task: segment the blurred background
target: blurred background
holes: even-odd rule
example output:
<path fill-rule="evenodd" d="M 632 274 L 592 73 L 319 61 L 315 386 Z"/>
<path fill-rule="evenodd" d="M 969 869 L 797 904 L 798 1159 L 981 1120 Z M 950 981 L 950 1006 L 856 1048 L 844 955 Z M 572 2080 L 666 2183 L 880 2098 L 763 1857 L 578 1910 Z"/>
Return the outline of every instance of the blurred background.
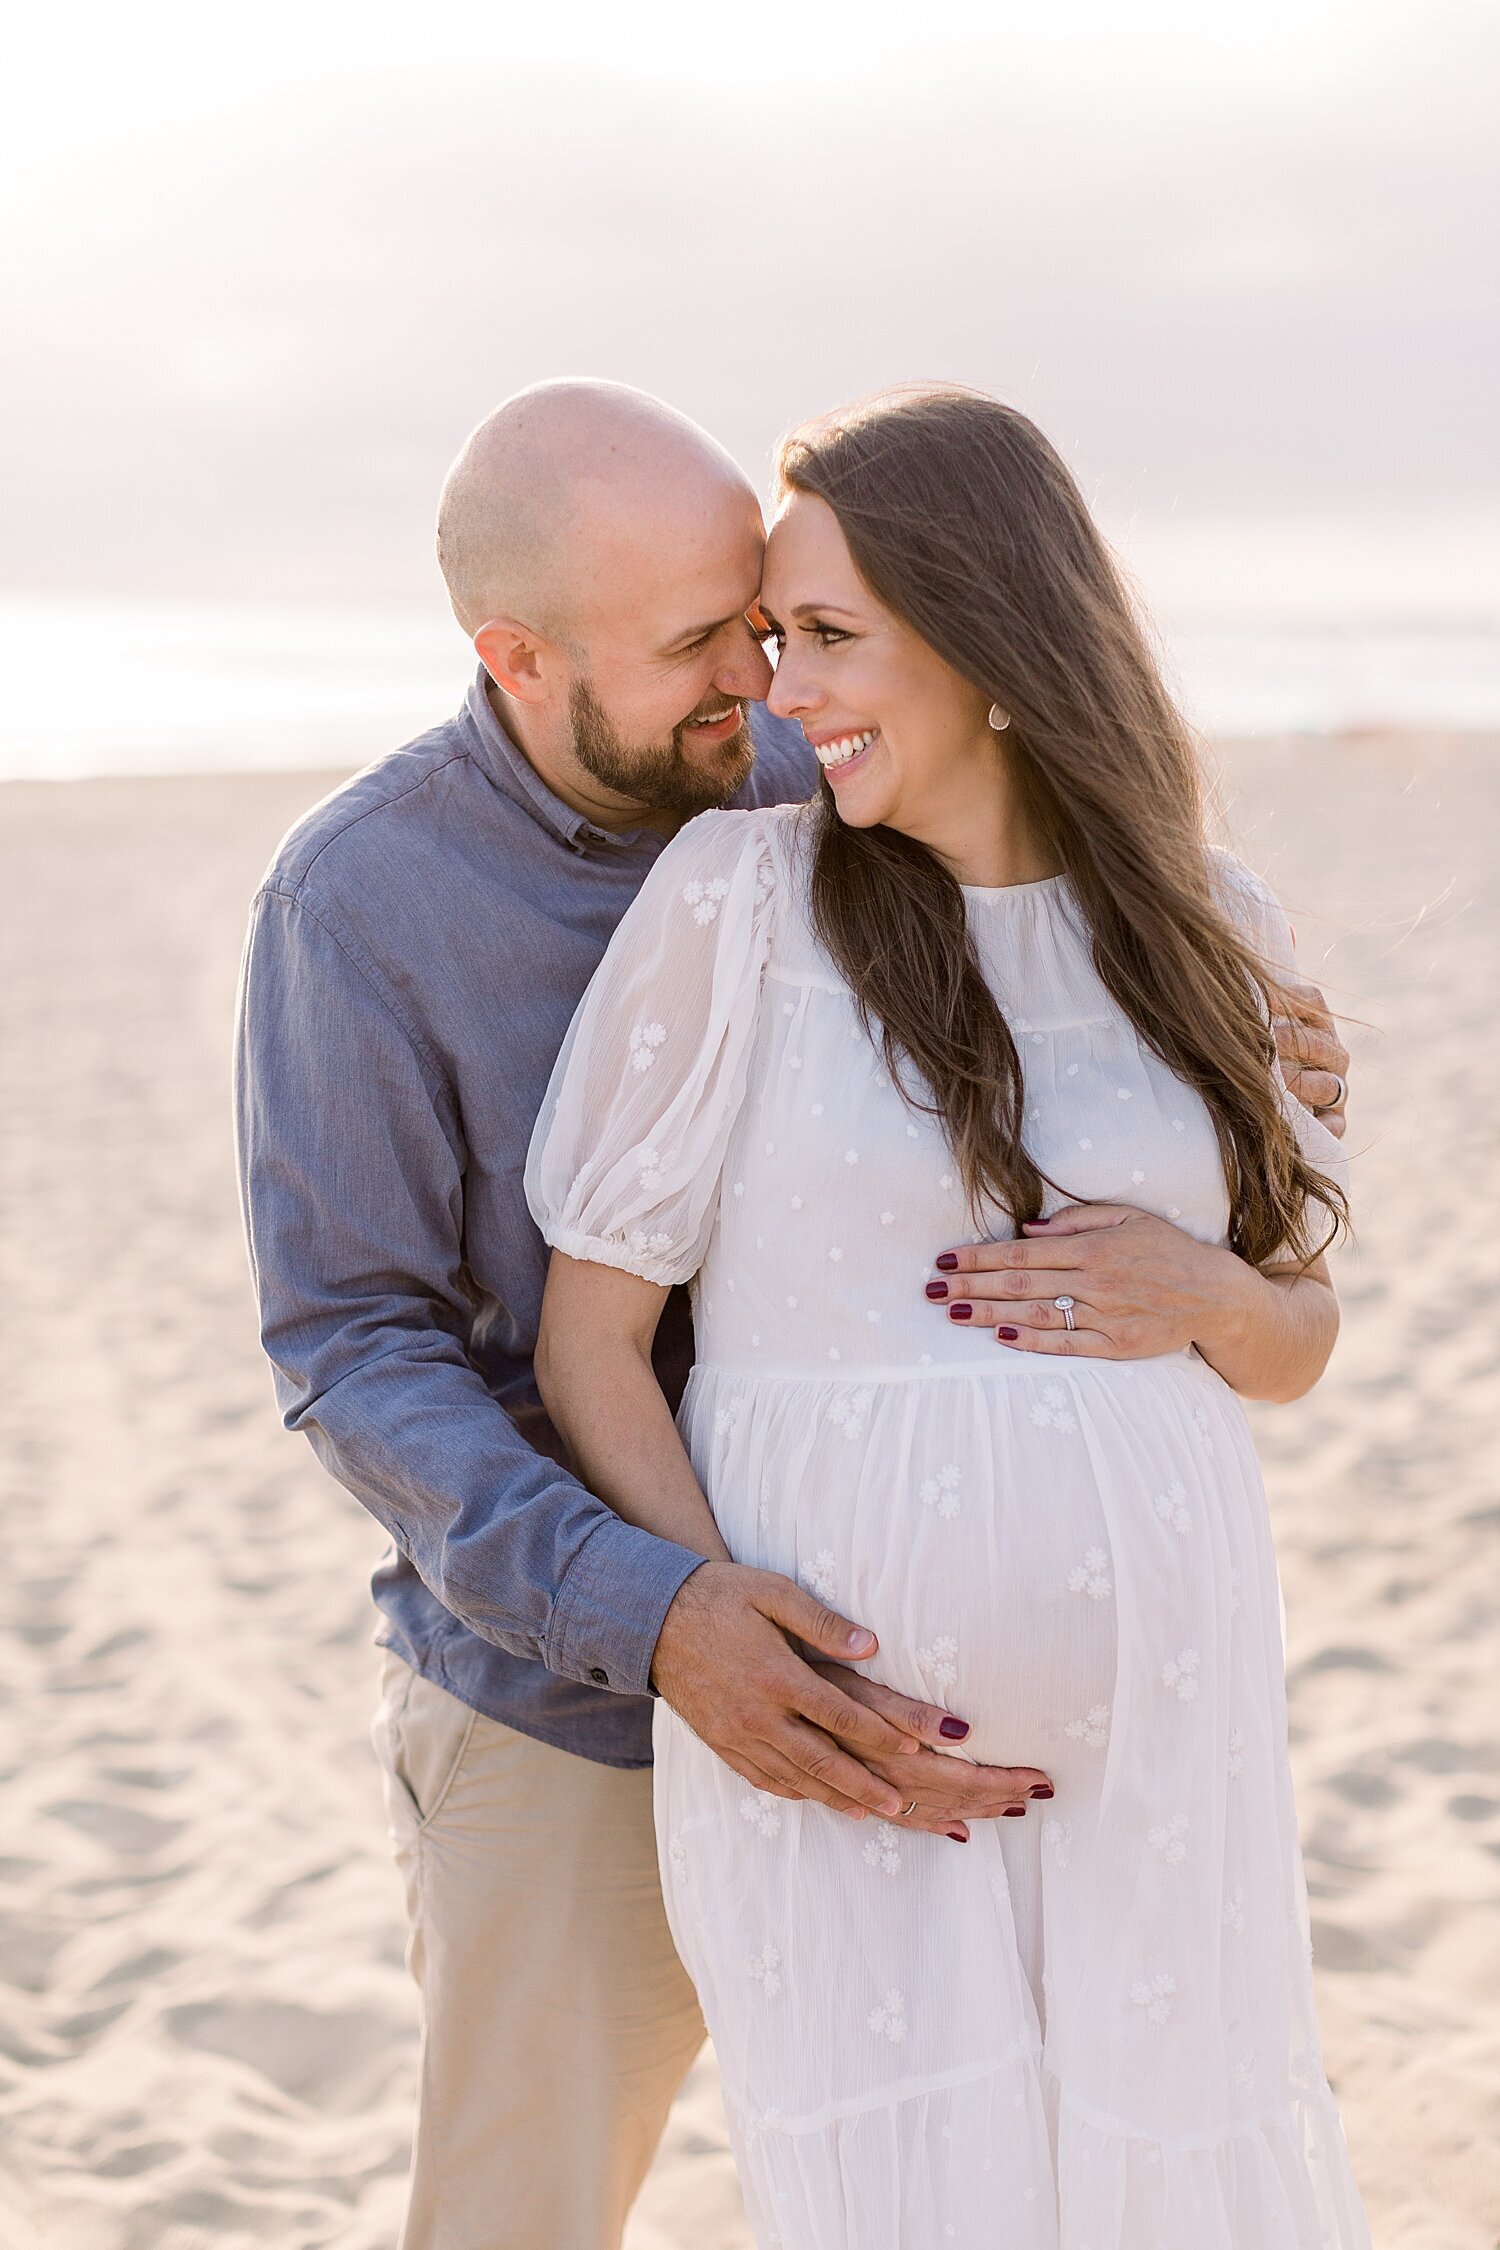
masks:
<path fill-rule="evenodd" d="M 555 372 L 601 372 L 658 392 L 707 424 L 758 478 L 789 422 L 888 380 L 926 374 L 973 382 L 1023 405 L 1064 450 L 1160 620 L 1189 706 L 1221 731 L 1500 721 L 1500 366 L 1495 259 L 1500 139 L 1493 131 L 1500 25 L 1492 0 L 1260 0 L 1260 5 L 962 0 L 916 15 L 875 0 L 734 10 L 663 0 L 642 7 L 269 0 L 236 15 L 170 0 L 125 9 L 85 0 L 16 21 L 0 93 L 0 598 L 0 771 L 45 774 L 308 763 L 369 754 L 453 703 L 466 670 L 430 556 L 435 490 L 466 431 L 504 393 Z"/>
<path fill-rule="evenodd" d="M 644 385 L 700 419 L 763 481 L 777 434 L 797 418 L 895 378 L 956 377 L 1016 400 L 1065 452 L 1158 622 L 1166 663 L 1202 733 L 1230 836 L 1279 889 L 1351 1046 L 1356 1241 L 1337 1264 L 1345 1328 L 1330 1374 L 1305 1402 L 1255 1412 L 1286 1598 L 1290 1727 L 1327 2059 L 1380 2250 L 1495 2250 L 1500 2236 L 1500 1512 L 1494 1433 L 1500 1425 L 1500 885 L 1499 9 L 1449 0 L 1093 0 L 697 5 L 259 0 L 252 9 L 78 0 L 8 21 L 0 93 L 0 1491 L 0 2250 L 393 2250 L 417 2083 L 416 2018 L 368 1731 L 375 1526 L 277 1426 L 247 1278 L 228 1141 L 228 1035 L 248 900 L 281 832 L 346 773 L 456 708 L 473 660 L 448 612 L 430 550 L 437 487 L 468 429 L 506 392 L 543 376 L 584 371 Z M 709 2053 L 679 2102 L 626 2250 L 749 2250 Z"/>

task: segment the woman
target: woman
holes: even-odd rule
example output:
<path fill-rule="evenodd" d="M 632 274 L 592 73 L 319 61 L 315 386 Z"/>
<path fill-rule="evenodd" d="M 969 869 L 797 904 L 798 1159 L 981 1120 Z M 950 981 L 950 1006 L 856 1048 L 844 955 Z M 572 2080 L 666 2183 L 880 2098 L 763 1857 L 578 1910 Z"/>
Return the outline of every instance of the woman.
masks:
<path fill-rule="evenodd" d="M 1350 2250 L 1369 2241 L 1318 2049 L 1286 1738 L 1277 1584 L 1261 1484 L 1238 1395 L 1298 1396 L 1325 1366 L 1338 1318 L 1320 1250 L 1343 1214 L 1337 1145 L 1280 1087 L 1267 1020 L 1275 977 L 1292 969 L 1288 925 L 1255 877 L 1205 847 L 1193 753 L 1076 486 L 1027 420 L 981 395 L 936 389 L 890 394 L 805 428 L 783 446 L 761 608 L 780 649 L 772 708 L 801 720 L 825 771 L 812 806 L 697 819 L 665 850 L 581 1005 L 532 1145 L 531 1205 L 554 1250 L 537 1370 L 549 1407 L 593 1486 L 627 1518 L 703 1552 L 787 1573 L 880 1634 L 879 1678 L 973 1720 L 965 1755 L 1045 1768 L 1057 1794 L 1023 1821 L 977 1826 L 967 1847 L 749 1788 L 661 1705 L 656 1730 L 658 1831 L 673 1934 L 705 2005 L 757 2240 L 789 2250 Z M 1202 1246 L 1204 1320 L 1182 1350 L 1129 1362 L 1072 1280 L 1069 1229 L 1124 1220 L 1126 1205 Z M 1056 1268 L 995 1328 L 928 1265 L 932 1243 L 1059 1232 Z M 650 1341 L 668 1286 L 694 1277 L 697 1366 L 675 1431 L 651 1378 Z"/>

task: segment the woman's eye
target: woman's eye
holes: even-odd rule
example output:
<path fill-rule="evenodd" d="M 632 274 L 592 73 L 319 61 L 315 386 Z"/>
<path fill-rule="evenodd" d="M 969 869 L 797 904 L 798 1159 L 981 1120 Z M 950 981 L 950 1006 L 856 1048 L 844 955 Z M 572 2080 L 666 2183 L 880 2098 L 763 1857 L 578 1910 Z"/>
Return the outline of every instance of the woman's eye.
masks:
<path fill-rule="evenodd" d="M 850 635 L 845 631 L 825 625 L 815 623 L 809 628 L 819 639 L 821 645 L 825 648 L 848 639 Z"/>

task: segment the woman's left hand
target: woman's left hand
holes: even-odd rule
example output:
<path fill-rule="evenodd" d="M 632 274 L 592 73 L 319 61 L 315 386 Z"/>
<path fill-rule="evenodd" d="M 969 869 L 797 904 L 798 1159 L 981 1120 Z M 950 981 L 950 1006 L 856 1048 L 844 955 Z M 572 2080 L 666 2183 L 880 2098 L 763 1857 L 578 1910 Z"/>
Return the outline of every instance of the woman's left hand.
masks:
<path fill-rule="evenodd" d="M 1230 1251 L 1200 1242 L 1167 1220 L 1126 1205 L 1066 1206 L 1049 1220 L 1028 1225 L 1020 1239 L 961 1247 L 939 1258 L 940 1275 L 928 1286 L 929 1299 L 953 1321 L 994 1327 L 1002 1348 L 1046 1354 L 1131 1359 L 1150 1358 L 1205 1343 L 1240 1309 L 1254 1272 Z M 1064 1295 L 1072 1298 L 1072 1330 L 1055 1300 Z"/>

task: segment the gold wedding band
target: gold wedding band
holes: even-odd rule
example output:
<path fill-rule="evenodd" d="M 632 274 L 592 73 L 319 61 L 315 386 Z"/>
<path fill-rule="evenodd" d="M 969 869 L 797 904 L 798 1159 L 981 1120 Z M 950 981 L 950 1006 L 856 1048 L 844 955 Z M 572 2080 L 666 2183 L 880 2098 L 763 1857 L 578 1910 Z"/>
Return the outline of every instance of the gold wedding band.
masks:
<path fill-rule="evenodd" d="M 917 1809 L 918 1800 L 914 1799 L 906 1806 L 897 1817 L 901 1819 L 909 1818 L 913 1812 Z"/>

